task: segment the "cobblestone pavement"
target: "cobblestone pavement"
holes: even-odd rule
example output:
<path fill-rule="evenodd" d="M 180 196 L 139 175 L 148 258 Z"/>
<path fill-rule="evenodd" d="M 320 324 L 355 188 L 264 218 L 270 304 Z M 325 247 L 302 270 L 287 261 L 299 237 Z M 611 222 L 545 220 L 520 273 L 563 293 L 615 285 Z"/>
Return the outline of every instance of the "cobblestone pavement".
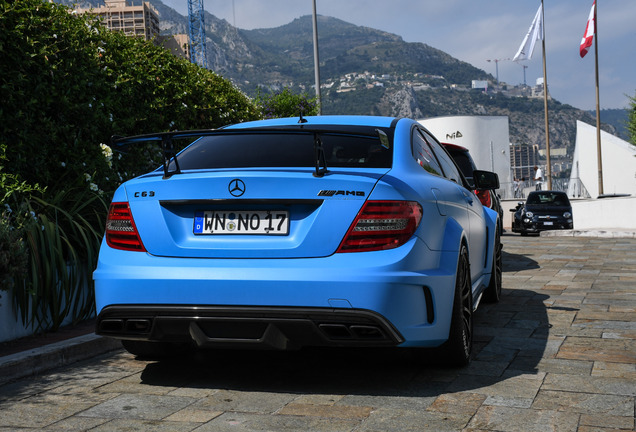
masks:
<path fill-rule="evenodd" d="M 40 375 L 15 381 L 0 387 L 0 431 L 36 430 L 55 431 L 387 431 L 577 431 L 581 432 L 634 430 L 636 383 L 636 239 L 569 237 L 524 237 L 505 235 L 504 240 L 504 296 L 498 305 L 482 305 L 476 316 L 476 355 L 471 366 L 455 370 L 433 362 L 418 364 L 405 352 L 370 350 L 279 352 L 220 352 L 177 361 L 161 362 L 140 361 L 120 350 Z"/>

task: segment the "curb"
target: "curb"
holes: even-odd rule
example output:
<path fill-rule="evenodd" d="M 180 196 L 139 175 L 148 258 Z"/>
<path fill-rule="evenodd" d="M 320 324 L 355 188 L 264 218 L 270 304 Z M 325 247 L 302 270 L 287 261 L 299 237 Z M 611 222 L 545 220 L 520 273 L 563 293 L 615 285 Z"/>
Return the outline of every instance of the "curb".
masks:
<path fill-rule="evenodd" d="M 120 340 L 98 336 L 93 333 L 40 347 L 0 358 L 0 385 L 22 378 L 38 374 L 58 367 L 67 365 L 122 348 Z"/>
<path fill-rule="evenodd" d="M 636 231 L 628 229 L 609 229 L 600 228 L 596 229 L 587 229 L 559 230 L 541 231 L 540 236 L 545 237 L 588 237 L 611 238 L 636 238 Z"/>

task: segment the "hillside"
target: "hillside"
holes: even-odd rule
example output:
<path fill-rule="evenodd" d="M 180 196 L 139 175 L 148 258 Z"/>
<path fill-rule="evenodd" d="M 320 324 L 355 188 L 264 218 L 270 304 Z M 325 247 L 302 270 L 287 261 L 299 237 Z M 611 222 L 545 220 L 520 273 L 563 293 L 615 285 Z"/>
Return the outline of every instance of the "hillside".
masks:
<path fill-rule="evenodd" d="M 318 23 L 320 35 L 321 80 L 323 84 L 323 114 L 357 114 L 392 115 L 416 118 L 450 115 L 504 115 L 510 118 L 510 139 L 514 143 L 538 144 L 541 149 L 545 147 L 543 98 L 509 97 L 497 88 L 489 93 L 470 89 L 471 80 L 495 80 L 489 74 L 436 49 L 421 43 L 406 43 L 398 36 L 354 25 L 330 17 L 321 17 Z M 310 92 L 313 79 L 313 56 L 311 40 L 311 20 L 308 15 L 279 28 L 248 31 L 239 31 L 239 35 L 276 59 L 264 68 L 255 66 L 237 80 L 230 70 L 225 72 L 251 95 L 259 85 L 274 88 L 285 85 Z M 594 119 L 589 113 L 553 100 L 548 105 L 552 149 L 565 147 L 572 151 L 575 141 L 577 119 L 594 125 Z M 614 133 L 613 128 L 608 125 L 607 130 Z"/>
<path fill-rule="evenodd" d="M 369 28 L 354 25 L 332 17 L 318 16 L 321 84 L 324 114 L 363 114 L 401 116 L 416 118 L 453 115 L 504 115 L 510 118 L 510 138 L 513 143 L 545 145 L 543 99 L 529 97 L 533 89 L 498 86 L 493 76 L 424 43 L 407 43 L 400 36 Z M 209 68 L 232 81 L 247 94 L 254 97 L 260 92 L 274 92 L 284 87 L 313 96 L 314 72 L 311 16 L 305 16 L 279 27 L 267 29 L 241 30 L 206 12 L 205 17 Z M 550 133 L 552 149 L 566 147 L 571 155 L 574 146 L 577 119 L 595 125 L 595 118 L 588 112 L 551 100 L 549 107 Z M 187 19 L 158 0 L 150 0 L 160 13 L 162 34 L 186 33 Z M 472 80 L 489 81 L 488 93 L 471 89 Z M 604 125 L 603 129 L 616 134 L 614 126 Z M 99 0 L 87 0 L 97 5 Z"/>
<path fill-rule="evenodd" d="M 510 138 L 513 143 L 536 144 L 545 149 L 543 99 L 520 96 L 509 96 L 505 94 L 530 94 L 529 88 L 514 92 L 495 85 L 495 77 L 424 43 L 406 43 L 400 36 L 373 29 L 354 25 L 332 17 L 319 16 L 318 20 L 323 114 L 363 114 L 401 116 L 416 118 L 452 115 L 504 115 L 510 118 Z M 312 20 L 310 16 L 301 17 L 286 25 L 270 29 L 240 30 L 206 12 L 206 26 L 208 41 L 208 57 L 211 69 L 231 80 L 249 95 L 254 96 L 259 92 L 275 91 L 283 87 L 313 95 L 314 73 L 312 31 Z M 566 147 L 571 154 L 575 143 L 577 119 L 595 125 L 595 118 L 588 112 L 551 100 L 549 104 L 550 135 L 552 148 Z M 171 11 L 170 16 L 173 21 L 162 23 L 168 33 L 179 26 L 179 19 L 185 27 L 185 18 Z M 470 89 L 472 80 L 486 80 L 491 84 L 488 93 Z M 160 12 L 166 8 L 157 0 L 153 0 Z M 614 126 L 604 125 L 603 129 L 615 134 Z"/>
<path fill-rule="evenodd" d="M 625 141 L 629 141 L 629 133 L 628 129 L 629 117 L 629 111 L 626 107 L 626 109 L 601 109 L 601 121 L 608 124 L 613 126 L 616 130 L 616 135 Z M 590 111 L 590 113 L 595 119 L 596 111 Z"/>

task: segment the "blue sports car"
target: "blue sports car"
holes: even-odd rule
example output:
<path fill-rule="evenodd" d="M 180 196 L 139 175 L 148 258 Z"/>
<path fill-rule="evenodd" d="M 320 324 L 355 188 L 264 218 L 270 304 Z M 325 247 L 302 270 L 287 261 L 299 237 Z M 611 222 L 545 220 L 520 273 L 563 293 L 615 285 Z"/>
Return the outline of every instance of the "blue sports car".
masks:
<path fill-rule="evenodd" d="M 321 116 L 255 121 L 212 130 L 161 133 L 117 139 L 114 144 L 123 146 L 157 140 L 164 148 L 163 167 L 122 184 L 115 193 L 108 215 L 105 235 L 94 274 L 97 308 L 96 334 L 122 339 L 125 349 L 138 356 L 157 357 L 183 347 L 208 348 L 298 349 L 305 346 L 348 347 L 373 347 L 438 348 L 439 353 L 457 366 L 469 363 L 473 342 L 473 314 L 481 299 L 497 301 L 501 293 L 501 252 L 498 214 L 482 205 L 471 189 L 497 189 L 499 181 L 495 173 L 475 170 L 474 187 L 470 187 L 447 152 L 425 128 L 411 119 L 357 116 Z M 174 151 L 175 140 L 197 138 L 181 152 Z"/>

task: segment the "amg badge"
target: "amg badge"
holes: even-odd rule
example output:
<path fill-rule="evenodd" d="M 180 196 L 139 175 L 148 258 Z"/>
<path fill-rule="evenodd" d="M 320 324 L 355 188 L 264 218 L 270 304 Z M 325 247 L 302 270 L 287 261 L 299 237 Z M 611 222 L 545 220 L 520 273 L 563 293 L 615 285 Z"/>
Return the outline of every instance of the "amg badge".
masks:
<path fill-rule="evenodd" d="M 365 196 L 365 192 L 361 191 L 357 191 L 337 190 L 323 190 L 319 191 L 318 196 L 326 196 L 328 197 L 341 195 L 342 196 L 352 196 L 363 197 Z"/>

